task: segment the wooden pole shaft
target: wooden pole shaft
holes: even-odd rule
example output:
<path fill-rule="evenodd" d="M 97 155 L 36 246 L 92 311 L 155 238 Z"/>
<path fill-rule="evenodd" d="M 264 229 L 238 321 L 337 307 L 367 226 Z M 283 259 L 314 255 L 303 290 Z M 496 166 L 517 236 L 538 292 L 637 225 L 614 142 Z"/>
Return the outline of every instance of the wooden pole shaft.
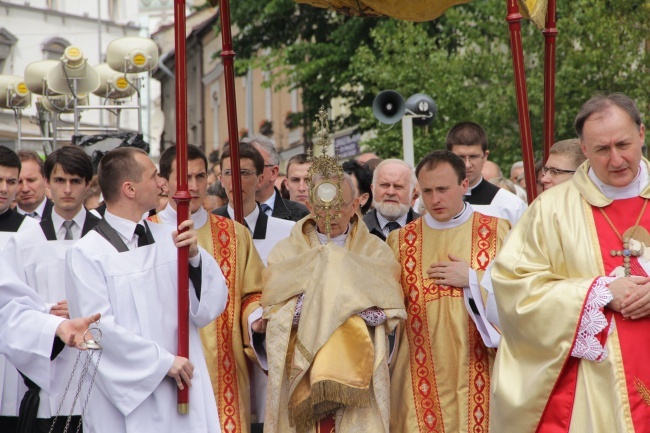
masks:
<path fill-rule="evenodd" d="M 519 12 L 519 8 L 516 0 L 507 0 L 507 7 L 508 13 L 506 20 L 509 24 L 511 48 L 512 54 L 518 116 L 520 131 L 520 136 L 525 173 L 526 188 L 529 203 L 533 202 L 537 195 L 534 156 L 533 152 L 532 137 L 525 76 L 523 50 L 521 32 L 521 23 L 522 16 Z"/>
<path fill-rule="evenodd" d="M 546 21 L 543 33 L 545 40 L 544 79 L 544 134 L 543 161 L 546 162 L 550 153 L 550 149 L 554 142 L 555 90 L 556 56 L 556 39 L 558 32 L 556 26 L 556 0 L 548 0 Z"/>

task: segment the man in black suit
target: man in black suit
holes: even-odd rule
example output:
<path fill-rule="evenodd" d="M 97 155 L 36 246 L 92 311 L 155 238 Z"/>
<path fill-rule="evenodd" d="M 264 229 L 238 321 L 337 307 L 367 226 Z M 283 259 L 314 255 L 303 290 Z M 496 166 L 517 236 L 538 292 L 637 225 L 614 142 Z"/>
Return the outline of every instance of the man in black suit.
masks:
<path fill-rule="evenodd" d="M 363 219 L 371 233 L 385 240 L 390 232 L 403 226 L 420 217 L 411 207 L 411 202 L 417 185 L 417 181 L 413 169 L 404 161 L 397 159 L 388 159 L 381 162 L 374 170 L 372 188 L 374 209 L 368 212 Z"/>
<path fill-rule="evenodd" d="M 308 210 L 304 205 L 290 200 L 286 200 L 282 198 L 280 193 L 274 184 L 278 175 L 280 158 L 271 139 L 261 135 L 243 139 L 241 143 L 248 143 L 254 146 L 261 154 L 264 159 L 264 178 L 262 182 L 256 190 L 255 198 L 260 204 L 262 210 L 266 215 L 285 220 L 298 221 L 309 214 Z"/>
<path fill-rule="evenodd" d="M 19 181 L 20 187 L 16 197 L 18 213 L 29 216 L 39 221 L 44 218 L 50 216 L 53 205 L 52 201 L 46 197 L 46 187 L 44 167 L 44 163 L 40 156 L 35 152 L 30 150 L 20 150 L 17 153 L 21 161 L 21 168 Z"/>

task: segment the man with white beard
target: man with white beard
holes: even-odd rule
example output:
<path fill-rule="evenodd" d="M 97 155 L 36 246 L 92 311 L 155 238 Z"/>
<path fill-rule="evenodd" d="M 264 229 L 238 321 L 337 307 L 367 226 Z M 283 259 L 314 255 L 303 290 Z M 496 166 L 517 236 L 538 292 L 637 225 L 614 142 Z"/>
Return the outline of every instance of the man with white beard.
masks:
<path fill-rule="evenodd" d="M 421 216 L 409 206 L 417 185 L 417 181 L 413 169 L 404 161 L 397 159 L 388 159 L 381 162 L 374 170 L 372 186 L 373 200 L 373 209 L 364 216 L 363 220 L 371 233 L 385 240 L 390 232 L 402 227 Z"/>

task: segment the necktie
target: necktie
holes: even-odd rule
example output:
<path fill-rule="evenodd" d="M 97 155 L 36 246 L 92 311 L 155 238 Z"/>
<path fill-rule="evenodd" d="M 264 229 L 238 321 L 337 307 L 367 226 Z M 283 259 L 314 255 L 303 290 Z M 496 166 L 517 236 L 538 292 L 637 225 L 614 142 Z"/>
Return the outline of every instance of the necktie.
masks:
<path fill-rule="evenodd" d="M 75 223 L 75 221 L 71 220 L 67 220 L 63 222 L 63 226 L 65 229 L 65 233 L 64 240 L 74 240 L 73 236 L 71 228 L 72 228 Z"/>
<path fill-rule="evenodd" d="M 402 228 L 400 227 L 402 226 L 398 223 L 394 221 L 391 221 L 387 223 L 386 227 L 388 228 L 389 232 L 389 233 L 393 231 L 394 230 Z"/>
<path fill-rule="evenodd" d="M 268 215 L 270 215 L 272 211 L 271 207 L 267 204 L 266 203 L 262 203 L 260 206 L 262 211 L 263 212 Z"/>
<path fill-rule="evenodd" d="M 25 215 L 32 218 L 36 218 L 38 214 L 36 213 L 38 212 L 29 212 L 31 213 L 26 213 Z"/>
<path fill-rule="evenodd" d="M 145 226 L 141 224 L 137 224 L 135 229 L 135 233 L 138 237 L 137 246 L 140 247 L 148 245 L 148 242 L 146 236 L 146 230 Z"/>

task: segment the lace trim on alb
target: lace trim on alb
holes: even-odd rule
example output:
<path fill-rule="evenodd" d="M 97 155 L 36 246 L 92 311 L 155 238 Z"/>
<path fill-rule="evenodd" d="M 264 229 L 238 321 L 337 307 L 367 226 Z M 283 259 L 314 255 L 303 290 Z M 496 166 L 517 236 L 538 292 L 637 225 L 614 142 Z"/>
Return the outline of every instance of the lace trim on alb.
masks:
<path fill-rule="evenodd" d="M 365 321 L 368 326 L 377 326 L 385 322 L 387 318 L 384 311 L 377 307 L 371 307 L 356 314 L 359 316 Z M 304 294 L 301 294 L 297 300 L 292 323 L 293 327 L 297 326 L 299 322 L 301 314 L 303 304 Z"/>
<path fill-rule="evenodd" d="M 589 292 L 582 316 L 575 344 L 572 350 L 571 356 L 597 362 L 604 360 L 608 355 L 607 349 L 600 342 L 596 336 L 606 328 L 608 324 L 607 320 L 602 310 L 613 298 L 613 297 L 607 286 L 616 278 L 610 277 L 599 277 L 594 282 Z"/>

